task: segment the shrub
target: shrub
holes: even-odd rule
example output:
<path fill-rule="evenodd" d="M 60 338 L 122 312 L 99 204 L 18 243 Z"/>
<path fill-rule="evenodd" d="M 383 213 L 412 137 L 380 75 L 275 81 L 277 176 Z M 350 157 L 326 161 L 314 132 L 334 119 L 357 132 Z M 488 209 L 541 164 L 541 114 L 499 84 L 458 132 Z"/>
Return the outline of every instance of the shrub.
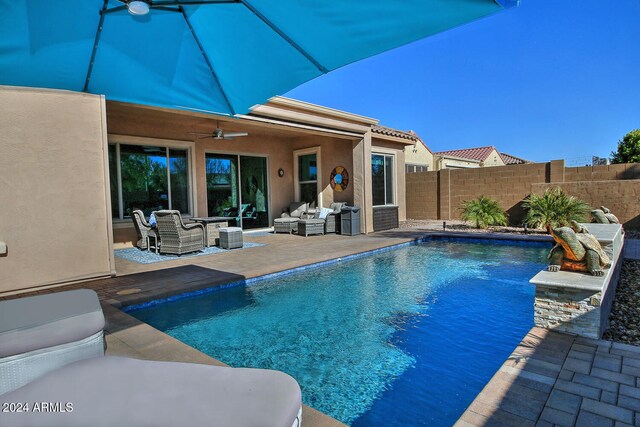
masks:
<path fill-rule="evenodd" d="M 559 187 L 545 190 L 543 195 L 530 194 L 523 205 L 527 212 L 525 219 L 527 225 L 534 228 L 545 228 L 548 232 L 550 227 L 557 227 L 570 225 L 572 220 L 580 222 L 585 221 L 590 210 L 590 206 L 585 202 L 567 194 Z"/>
<path fill-rule="evenodd" d="M 507 225 L 507 216 L 504 210 L 502 209 L 497 201 L 481 195 L 479 198 L 463 202 L 461 208 L 461 218 L 465 221 L 475 223 L 476 228 L 486 229 L 489 225 Z"/>

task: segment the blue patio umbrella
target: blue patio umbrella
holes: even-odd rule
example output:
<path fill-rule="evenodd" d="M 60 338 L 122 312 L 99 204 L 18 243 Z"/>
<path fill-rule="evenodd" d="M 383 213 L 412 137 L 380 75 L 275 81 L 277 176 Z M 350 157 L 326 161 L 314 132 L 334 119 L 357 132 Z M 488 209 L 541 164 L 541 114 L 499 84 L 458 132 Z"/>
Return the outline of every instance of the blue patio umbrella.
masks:
<path fill-rule="evenodd" d="M 106 95 L 107 99 L 157 106 L 230 114 L 245 113 L 253 106 L 325 73 L 340 67 L 487 15 L 514 4 L 513 0 L 397 0 L 145 0 L 0 0 L 0 84 L 65 89 Z"/>

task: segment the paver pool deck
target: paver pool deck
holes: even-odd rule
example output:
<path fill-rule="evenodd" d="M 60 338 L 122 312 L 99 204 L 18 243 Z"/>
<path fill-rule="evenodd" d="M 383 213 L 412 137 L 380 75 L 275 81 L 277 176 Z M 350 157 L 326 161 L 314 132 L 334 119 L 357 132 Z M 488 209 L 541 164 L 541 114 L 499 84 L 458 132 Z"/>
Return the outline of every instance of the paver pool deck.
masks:
<path fill-rule="evenodd" d="M 640 348 L 606 341 L 585 339 L 537 328 L 533 328 L 458 421 L 459 426 L 607 426 L 640 425 Z M 511 238 L 503 234 L 491 236 L 461 233 L 430 233 L 418 230 L 395 230 L 364 236 L 349 236 L 333 235 L 304 237 L 293 235 L 245 234 L 245 240 L 266 245 L 240 250 L 151 264 L 139 264 L 116 257 L 117 277 L 96 280 L 19 295 L 3 295 L 0 299 L 80 288 L 94 289 L 100 297 L 107 323 L 105 329 L 108 354 L 129 356 L 143 359 L 187 362 L 220 365 L 224 364 L 136 319 L 121 311 L 120 307 L 225 283 L 303 266 L 411 241 L 428 234 L 476 237 Z M 332 427 L 345 425 L 305 405 L 303 412 L 303 426 L 308 427 Z"/>

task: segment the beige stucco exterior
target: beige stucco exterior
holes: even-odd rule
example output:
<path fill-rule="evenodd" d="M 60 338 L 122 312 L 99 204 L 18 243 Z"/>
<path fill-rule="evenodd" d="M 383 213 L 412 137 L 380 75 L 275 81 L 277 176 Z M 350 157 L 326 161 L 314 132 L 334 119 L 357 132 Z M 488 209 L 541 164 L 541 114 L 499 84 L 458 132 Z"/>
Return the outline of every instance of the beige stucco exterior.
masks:
<path fill-rule="evenodd" d="M 497 152 L 494 148 L 484 161 L 482 165 L 484 167 L 500 166 L 504 166 L 505 164 L 498 152 Z"/>
<path fill-rule="evenodd" d="M 405 147 L 413 142 L 401 138 L 379 135 L 372 137 L 371 126 L 376 120 L 284 98 L 275 98 L 271 103 L 254 109 L 252 115 L 230 118 L 119 103 L 107 103 L 107 117 L 110 142 L 187 147 L 193 153 L 194 177 L 192 185 L 194 194 L 193 215 L 208 216 L 204 158 L 207 153 L 233 154 L 262 156 L 267 158 L 269 179 L 269 225 L 292 202 L 296 200 L 295 153 L 316 152 L 319 163 L 319 206 L 327 207 L 333 202 L 342 202 L 365 207 L 361 223 L 362 232 L 373 232 L 371 180 L 371 151 L 376 150 L 393 154 L 396 162 L 394 184 L 399 221 L 406 218 L 404 182 Z M 195 139 L 191 132 L 211 132 L 217 125 L 227 131 L 249 132 L 248 136 L 232 140 Z M 135 232 L 129 220 L 114 222 L 115 246 L 130 245 L 135 241 Z M 334 191 L 330 185 L 331 171 L 338 166 L 346 167 L 351 181 L 345 191 Z M 278 169 L 284 169 L 284 177 L 278 176 Z"/>
<path fill-rule="evenodd" d="M 430 171 L 434 170 L 434 156 L 433 154 L 422 141 L 417 141 L 413 144 L 405 147 L 404 151 L 405 157 L 405 162 L 407 166 L 423 166 L 428 169 L 421 171 Z"/>
<path fill-rule="evenodd" d="M 400 221 L 406 219 L 405 170 L 405 147 L 413 145 L 412 141 L 395 136 L 374 134 L 371 127 L 377 120 L 284 98 L 276 98 L 266 105 L 257 107 L 250 115 L 229 117 L 106 101 L 100 96 L 63 91 L 0 87 L 0 177 L 2 184 L 0 195 L 0 242 L 6 242 L 9 254 L 0 256 L 0 293 L 116 274 L 112 249 L 133 244 L 137 239 L 131 219 L 112 218 L 108 154 L 108 144 L 170 147 L 186 150 L 189 161 L 189 212 L 181 212 L 186 216 L 208 216 L 205 157 L 207 153 L 260 156 L 267 159 L 268 210 L 269 226 L 297 197 L 296 171 L 296 154 L 316 152 L 318 165 L 318 205 L 327 207 L 334 201 L 362 207 L 361 233 L 374 232 L 371 166 L 371 153 L 391 154 L 394 160 L 394 201 Z M 248 132 L 248 136 L 230 140 L 199 139 L 193 133 L 210 133 L 217 126 L 227 132 Z M 347 169 L 350 183 L 344 191 L 335 191 L 330 184 L 331 171 L 339 165 Z"/>
<path fill-rule="evenodd" d="M 0 294 L 7 293 L 23 289 L 110 275 L 115 269 L 113 262 L 111 222 L 108 213 L 110 208 L 107 181 L 105 103 L 101 96 L 73 92 L 5 87 L 0 88 L 0 241 L 6 242 L 8 253 L 0 258 Z"/>

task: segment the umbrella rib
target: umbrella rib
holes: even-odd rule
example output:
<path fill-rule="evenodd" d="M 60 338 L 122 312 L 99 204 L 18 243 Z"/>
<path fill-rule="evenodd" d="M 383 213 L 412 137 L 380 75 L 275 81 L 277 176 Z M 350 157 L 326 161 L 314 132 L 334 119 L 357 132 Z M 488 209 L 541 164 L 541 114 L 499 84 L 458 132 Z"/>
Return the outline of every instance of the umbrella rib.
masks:
<path fill-rule="evenodd" d="M 312 63 L 316 68 L 323 73 L 327 73 L 330 71 L 321 64 L 312 56 L 285 33 L 251 4 L 248 0 L 240 0 L 240 2 L 252 12 L 282 38 Z"/>
<path fill-rule="evenodd" d="M 235 115 L 235 111 L 213 67 L 209 58 L 199 40 L 184 9 L 182 5 L 179 5 L 179 9 L 203 57 L 218 87 L 224 98 L 227 105 L 232 116 Z"/>
<path fill-rule="evenodd" d="M 103 26 L 105 14 L 107 10 L 108 2 L 110 0 L 104 0 L 103 8 L 100 13 L 100 18 L 94 41 L 94 43 L 85 81 L 82 92 L 87 92 L 89 83 L 91 76 L 97 50 L 99 41 Z"/>

